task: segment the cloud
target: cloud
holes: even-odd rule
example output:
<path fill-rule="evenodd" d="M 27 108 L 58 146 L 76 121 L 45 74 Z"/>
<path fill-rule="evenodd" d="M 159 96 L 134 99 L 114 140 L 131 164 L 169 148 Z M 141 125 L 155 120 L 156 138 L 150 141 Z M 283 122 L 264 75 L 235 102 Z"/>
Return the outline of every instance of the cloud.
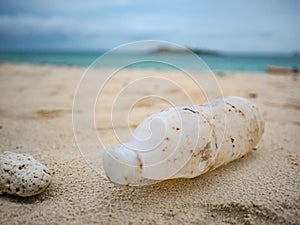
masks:
<path fill-rule="evenodd" d="M 68 35 L 76 29 L 73 25 L 72 21 L 67 21 L 63 19 L 56 17 L 46 18 L 28 15 L 18 15 L 16 16 L 0 16 L 0 35 L 6 37 L 4 36 L 11 37 L 28 37 L 38 35 L 38 36 L 53 35 Z"/>
<path fill-rule="evenodd" d="M 295 7 L 276 1 L 272 4 L 262 3 L 258 0 L 247 4 L 235 2 L 234 7 L 220 0 L 214 0 L 210 2 L 191 2 L 185 3 L 176 0 L 170 5 L 169 1 L 163 0 L 156 4 L 149 2 L 133 0 L 101 1 L 92 0 L 75 4 L 71 0 L 61 1 L 56 0 L 43 2 L 36 0 L 21 1 L 12 0 L 10 1 L 0 1 L 0 49 L 8 46 L 39 47 L 43 44 L 47 46 L 55 46 L 55 41 L 58 47 L 65 46 L 76 48 L 92 47 L 108 48 L 128 42 L 146 39 L 158 39 L 175 42 L 182 45 L 231 51 L 232 50 L 265 50 L 300 49 L 299 44 L 300 29 L 297 23 L 300 17 L 296 10 L 299 4 L 295 2 Z"/>
<path fill-rule="evenodd" d="M 138 14 L 128 16 L 125 21 L 118 17 L 113 17 L 108 20 L 104 18 L 99 17 L 95 19 L 83 20 L 71 18 L 57 17 L 45 17 L 29 15 L 0 16 L 0 36 L 3 38 L 17 38 L 44 37 L 61 37 L 70 38 L 75 36 L 91 38 L 102 36 L 101 37 L 105 36 L 109 39 L 119 36 L 123 36 L 124 40 L 139 39 L 160 38 L 176 32 L 180 25 L 180 21 L 175 22 L 179 18 L 163 15 L 165 23 L 161 23 L 162 19 L 160 15 L 146 14 L 142 15 Z M 143 20 L 140 20 L 141 16 L 143 16 Z M 182 23 L 180 27 L 185 27 Z"/>

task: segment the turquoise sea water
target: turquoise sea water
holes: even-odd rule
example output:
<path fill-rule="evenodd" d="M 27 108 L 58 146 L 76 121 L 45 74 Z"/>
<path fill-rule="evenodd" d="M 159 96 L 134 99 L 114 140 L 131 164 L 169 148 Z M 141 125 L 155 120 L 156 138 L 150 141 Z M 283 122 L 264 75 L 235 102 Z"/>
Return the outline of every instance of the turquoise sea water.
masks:
<path fill-rule="evenodd" d="M 219 56 L 199 56 L 213 71 L 235 71 L 264 72 L 269 65 L 292 68 L 293 67 L 300 69 L 300 55 L 265 55 L 259 54 L 255 55 L 239 54 L 223 54 Z M 38 64 L 59 65 L 86 67 L 104 53 L 96 52 L 0 52 L 0 62 L 21 63 Z M 133 61 L 131 62 L 139 61 L 139 58 L 144 55 L 138 54 L 121 53 L 123 54 L 117 54 L 106 56 L 101 62 L 101 67 L 115 67 L 123 61 Z M 190 63 L 190 56 L 182 54 L 167 54 L 156 56 L 163 61 L 165 57 L 171 58 L 176 62 L 184 63 L 188 68 L 192 69 L 199 68 L 193 64 L 195 63 Z M 148 62 L 143 63 L 136 63 L 130 67 L 160 69 L 170 68 L 170 66 L 162 63 Z"/>

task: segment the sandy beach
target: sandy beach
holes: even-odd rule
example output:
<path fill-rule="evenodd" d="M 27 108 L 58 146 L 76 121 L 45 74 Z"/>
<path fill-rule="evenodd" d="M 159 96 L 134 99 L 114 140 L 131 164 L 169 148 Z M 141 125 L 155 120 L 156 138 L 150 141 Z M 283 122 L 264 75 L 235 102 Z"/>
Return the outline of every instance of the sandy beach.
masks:
<path fill-rule="evenodd" d="M 257 148 L 241 159 L 193 179 L 182 179 L 170 180 L 139 188 L 114 185 L 105 177 L 101 176 L 88 165 L 76 147 L 72 123 L 72 106 L 76 87 L 85 70 L 84 68 L 29 65 L 0 64 L 0 152 L 9 151 L 31 154 L 34 158 L 45 164 L 53 173 L 53 182 L 45 192 L 37 196 L 26 198 L 5 195 L 0 195 L 0 224 L 184 224 L 300 224 L 300 150 L 300 80 L 295 80 L 289 76 L 247 73 L 218 73 L 216 76 L 224 96 L 242 96 L 255 102 L 261 109 L 265 117 L 265 133 Z M 154 85 L 160 94 L 179 94 L 181 87 L 192 97 L 192 101 L 200 103 L 205 101 L 204 95 L 190 82 L 183 80 L 178 72 L 153 70 L 141 71 L 125 70 L 106 86 L 102 96 L 104 101 L 96 105 L 96 128 L 105 145 L 109 146 L 117 143 L 112 131 L 108 114 L 97 114 L 97 109 L 109 112 L 114 96 L 114 90 L 120 90 L 129 83 L 131 79 L 137 79 L 141 73 L 160 75 L 178 82 L 182 86 L 178 89 L 160 89 Z M 170 106 L 167 102 L 148 99 L 136 104 L 129 119 L 131 131 L 135 128 L 141 120 L 151 113 Z M 120 115 L 127 113 L 128 101 L 120 102 Z M 207 91 L 212 96 L 217 95 L 215 88 L 206 84 Z M 118 131 L 125 134 L 127 128 L 119 127 Z M 183 97 L 177 99 L 180 103 L 185 101 Z M 128 96 L 134 98 L 135 92 Z"/>

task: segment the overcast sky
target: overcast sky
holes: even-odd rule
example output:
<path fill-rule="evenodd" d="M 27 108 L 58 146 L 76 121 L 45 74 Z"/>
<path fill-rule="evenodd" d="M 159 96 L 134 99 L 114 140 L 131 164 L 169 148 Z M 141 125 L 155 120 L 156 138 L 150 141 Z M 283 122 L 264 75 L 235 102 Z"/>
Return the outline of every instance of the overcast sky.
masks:
<path fill-rule="evenodd" d="M 300 0 L 253 0 L 245 1 L 239 0 L 181 1 L 173 0 L 149 1 L 127 0 L 105 0 L 91 1 L 51 0 L 47 1 L 35 0 L 9 0 L 0 2 L 0 49 L 108 49 L 129 42 L 148 39 L 156 39 L 174 42 L 185 46 L 233 52 L 300 52 Z"/>

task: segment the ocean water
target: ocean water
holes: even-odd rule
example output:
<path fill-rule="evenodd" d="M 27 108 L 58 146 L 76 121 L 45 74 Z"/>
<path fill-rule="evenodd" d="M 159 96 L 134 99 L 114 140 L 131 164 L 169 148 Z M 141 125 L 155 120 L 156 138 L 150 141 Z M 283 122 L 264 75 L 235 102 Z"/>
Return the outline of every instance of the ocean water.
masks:
<path fill-rule="evenodd" d="M 152 61 L 144 62 L 138 62 L 141 58 L 145 57 L 145 54 L 130 53 L 125 53 L 105 55 L 105 57 L 99 58 L 105 52 L 0 52 L 0 62 L 21 63 L 55 65 L 74 66 L 85 67 L 90 66 L 97 58 L 98 61 L 97 65 L 103 67 L 117 67 L 124 62 L 125 63 L 129 61 L 133 63 L 127 67 L 139 68 L 162 69 L 174 69 L 177 65 L 175 64 L 183 64 L 190 69 L 198 69 L 200 65 L 195 65 L 194 61 L 191 60 L 191 56 L 183 54 L 163 54 L 155 56 L 156 59 L 163 62 L 166 58 L 170 59 L 174 62 L 174 66 Z M 199 56 L 208 66 L 208 67 L 214 71 L 229 71 L 233 72 L 237 71 L 248 72 L 265 72 L 267 67 L 270 65 L 290 68 L 295 67 L 300 68 L 300 55 L 281 55 L 251 54 L 223 54 L 219 56 L 207 56 L 209 55 Z"/>

